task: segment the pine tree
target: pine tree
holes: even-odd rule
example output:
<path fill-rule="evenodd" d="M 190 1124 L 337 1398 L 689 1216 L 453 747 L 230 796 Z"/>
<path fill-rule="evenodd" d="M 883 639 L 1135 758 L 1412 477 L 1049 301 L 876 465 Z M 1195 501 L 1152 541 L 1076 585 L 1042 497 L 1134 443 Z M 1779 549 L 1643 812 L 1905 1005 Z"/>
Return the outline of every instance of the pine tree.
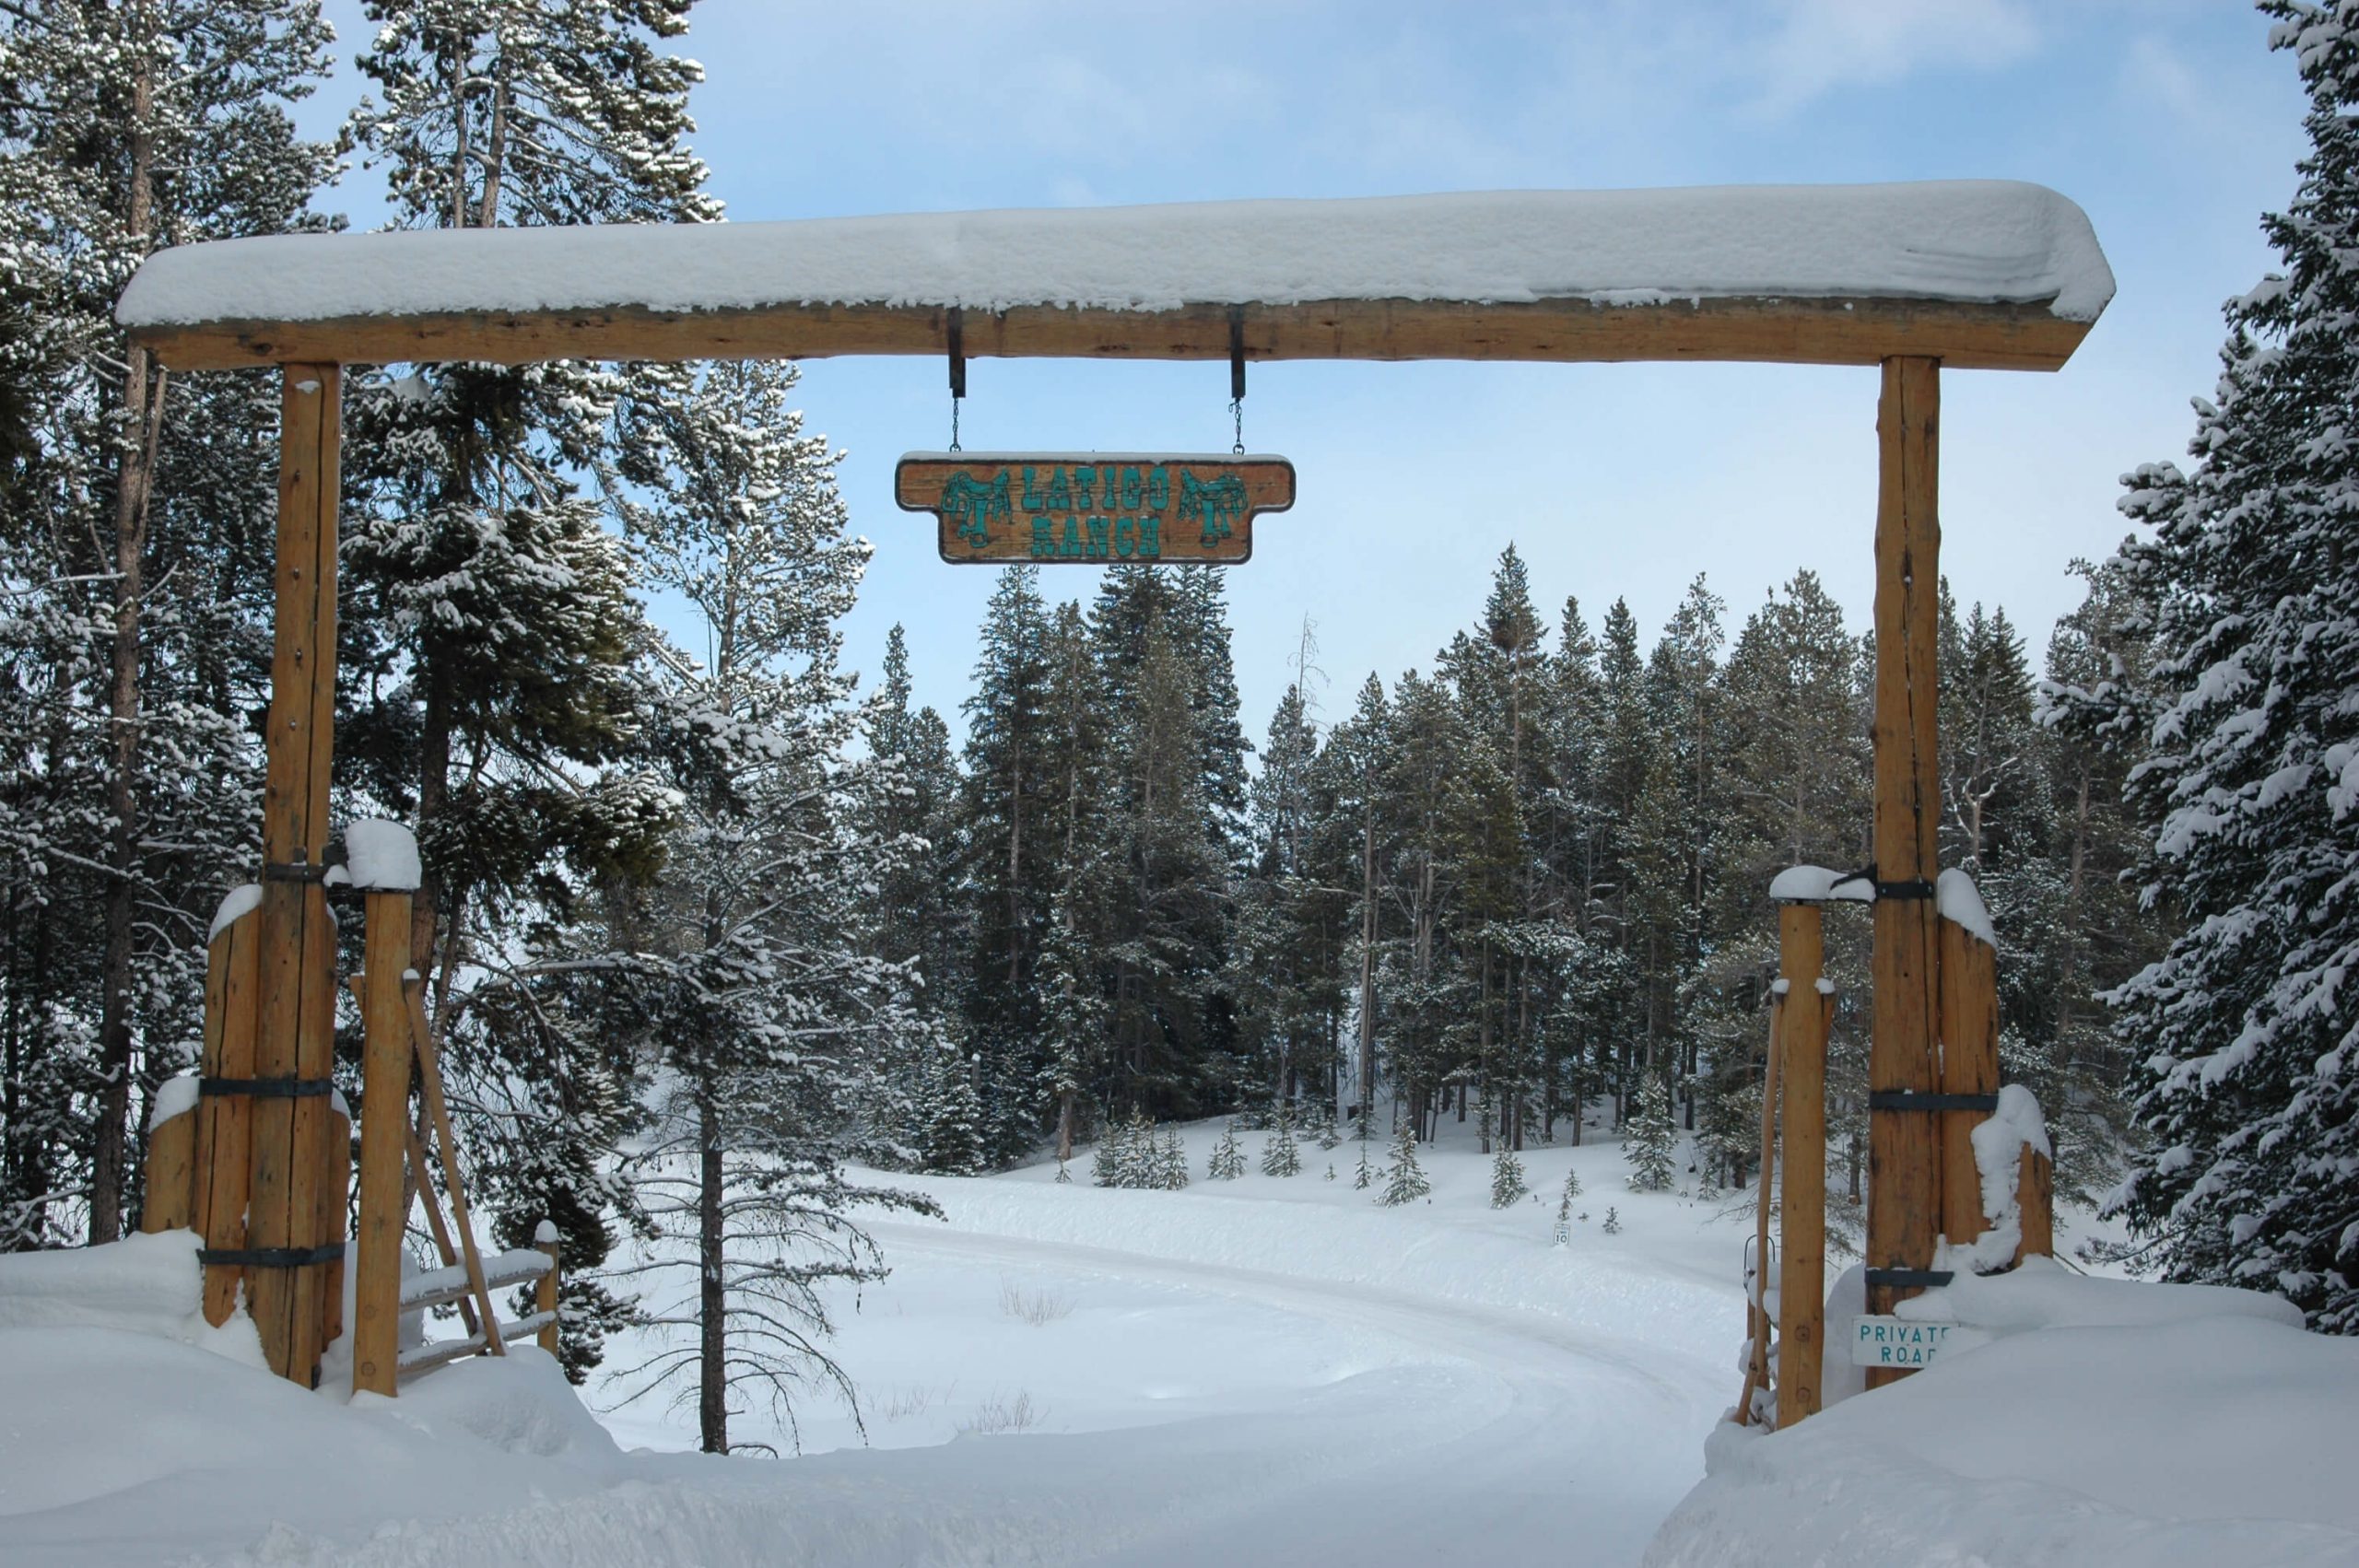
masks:
<path fill-rule="evenodd" d="M 862 1204 L 934 1211 L 923 1196 L 846 1181 L 843 1162 L 868 1146 L 882 1073 L 931 1056 L 934 1077 L 931 1153 L 938 1168 L 974 1168 L 977 1126 L 964 1063 L 920 1008 L 915 962 L 877 956 L 873 892 L 921 848 L 879 832 L 866 805 L 895 787 L 900 757 L 856 753 L 855 678 L 836 666 L 840 620 L 855 602 L 868 548 L 850 534 L 825 440 L 803 435 L 789 405 L 791 366 L 719 365 L 628 415 L 635 462 L 665 453 L 664 468 L 640 473 L 624 514 L 649 579 L 680 596 L 700 618 L 710 657 L 660 660 L 674 684 L 640 693 L 637 708 L 671 767 L 672 799 L 640 805 L 648 823 L 668 825 L 661 862 L 610 865 L 593 900 L 542 868 L 540 901 L 571 920 L 534 943 L 555 962 L 510 969 L 473 990 L 494 1060 L 548 1064 L 500 1137 L 475 1141 L 475 1167 L 502 1175 L 511 1207 L 555 1190 L 594 1218 L 594 1194 L 620 1186 L 642 1202 L 646 1223 L 671 1241 L 640 1274 L 674 1270 L 693 1281 L 695 1308 L 623 1377 L 646 1388 L 677 1378 L 695 1384 L 705 1450 L 729 1452 L 728 1415 L 749 1392 L 764 1394 L 792 1420 L 791 1393 L 812 1377 L 842 1389 L 847 1381 L 817 1344 L 828 1330 L 825 1285 L 882 1277 L 881 1257 L 846 1211 Z M 647 1129 L 620 1161 L 627 1181 L 592 1187 L 619 1140 L 610 1098 L 644 1082 Z M 637 1047 L 635 1064 L 600 1046 L 610 1032 Z M 614 1082 L 633 1066 L 661 1066 L 644 1080 Z"/>
<path fill-rule="evenodd" d="M 1674 1150 L 1677 1135 L 1668 1089 L 1661 1076 L 1650 1072 L 1645 1076 L 1626 1134 L 1625 1153 L 1632 1171 L 1627 1182 L 1631 1191 L 1661 1192 L 1672 1188 L 1675 1160 Z"/>
<path fill-rule="evenodd" d="M 1042 856 L 1044 802 L 1051 779 L 1043 706 L 1050 676 L 1047 642 L 1049 617 L 1039 593 L 1038 568 L 1017 565 L 1001 572 L 987 605 L 966 714 L 965 787 L 960 810 L 963 883 L 971 899 L 967 989 L 969 1024 L 983 1061 L 984 1092 L 997 1155 L 1014 1155 L 1037 1133 L 1039 1107 L 1033 1103 L 1042 1079 L 1040 996 L 1034 975 L 1055 891 L 1054 869 Z"/>
<path fill-rule="evenodd" d="M 1374 1171 L 1368 1157 L 1367 1140 L 1359 1141 L 1359 1155 L 1354 1183 L 1356 1190 L 1364 1190 L 1371 1185 L 1374 1176 Z"/>
<path fill-rule="evenodd" d="M 1619 1235 L 1622 1228 L 1618 1217 L 1618 1211 L 1610 1205 L 1602 1226 L 1603 1233 L 1607 1235 Z"/>
<path fill-rule="evenodd" d="M 1126 1118 L 1108 1122 L 1093 1154 L 1092 1174 L 1093 1184 L 1103 1187 L 1125 1187 L 1136 1185 L 1135 1126 L 1133 1120 Z"/>
<path fill-rule="evenodd" d="M 1491 1186 L 1491 1206 L 1495 1209 L 1506 1209 L 1527 1195 L 1530 1189 L 1525 1184 L 1521 1164 L 1503 1141 L 1495 1156 Z"/>
<path fill-rule="evenodd" d="M 2154 837 L 2142 875 L 2149 899 L 2168 900 L 2187 925 L 2165 955 L 2116 992 L 2145 1146 L 2119 1199 L 2138 1232 L 2158 1244 L 2169 1278 L 2278 1289 L 2323 1330 L 2359 1332 L 2359 1227 L 2351 1223 L 2351 1170 L 2359 1164 L 2359 1073 L 2351 976 L 2359 964 L 2359 472 L 2345 435 L 2359 397 L 2359 362 L 2351 331 L 2359 291 L 2359 0 L 2267 0 L 2271 46 L 2293 52 L 2309 100 L 2307 153 L 2292 205 L 2264 224 L 2285 268 L 2226 308 L 2230 333 L 2216 398 L 2199 406 L 2192 474 L 2161 463 L 2131 474 L 2123 509 L 2157 531 L 2125 555 L 2154 606 L 2151 746 L 2129 788 Z"/>
<path fill-rule="evenodd" d="M 987 1169 L 986 1135 L 980 1099 L 975 1090 L 973 1064 L 950 1048 L 938 1046 L 931 1051 L 915 1120 L 917 1164 L 920 1169 L 941 1174 L 963 1176 L 979 1174 Z"/>
<path fill-rule="evenodd" d="M 1237 1137 L 1235 1122 L 1226 1125 L 1210 1158 L 1207 1174 L 1214 1180 L 1235 1180 L 1244 1173 L 1244 1158 Z"/>
<path fill-rule="evenodd" d="M 251 876 L 258 775 L 252 737 L 221 698 L 252 706 L 262 680 L 247 614 L 271 591 L 266 544 L 275 487 L 276 376 L 208 377 L 167 393 L 162 371 L 113 324 L 114 298 L 145 255 L 165 245 L 317 226 L 307 204 L 333 169 L 333 147 L 299 137 L 288 109 L 327 74 L 330 34 L 313 0 L 257 0 L 233 6 L 179 0 L 55 0 L 0 14 L 0 500 L 8 521 L 0 557 L 10 603 L 0 641 L 12 755 L 0 809 L 0 877 L 6 895 L 6 1050 L 0 1063 L 0 1246 L 64 1237 L 57 1194 L 84 1192 L 82 1235 L 97 1242 L 117 1235 L 138 1188 L 129 1133 L 134 1099 L 192 1059 L 201 1022 L 206 919 L 225 883 Z"/>
<path fill-rule="evenodd" d="M 1184 1146 L 1178 1131 L 1173 1129 L 1167 1132 L 1157 1146 L 1155 1187 L 1177 1191 L 1189 1185 L 1190 1176 Z"/>
<path fill-rule="evenodd" d="M 1573 1200 L 1580 1191 L 1577 1171 L 1568 1169 L 1555 1223 L 1554 1244 L 1562 1246 L 1569 1244 L 1570 1229 L 1574 1216 Z"/>
<path fill-rule="evenodd" d="M 1290 1177 L 1299 1174 L 1301 1163 L 1298 1146 L 1292 1130 L 1290 1117 L 1282 1109 L 1265 1143 L 1261 1159 L 1261 1170 L 1264 1176 Z"/>
<path fill-rule="evenodd" d="M 1399 1206 L 1427 1196 L 1430 1192 L 1430 1184 L 1418 1162 L 1414 1129 L 1409 1121 L 1403 1120 L 1396 1136 L 1391 1162 L 1386 1170 L 1386 1186 L 1379 1199 L 1384 1206 Z"/>

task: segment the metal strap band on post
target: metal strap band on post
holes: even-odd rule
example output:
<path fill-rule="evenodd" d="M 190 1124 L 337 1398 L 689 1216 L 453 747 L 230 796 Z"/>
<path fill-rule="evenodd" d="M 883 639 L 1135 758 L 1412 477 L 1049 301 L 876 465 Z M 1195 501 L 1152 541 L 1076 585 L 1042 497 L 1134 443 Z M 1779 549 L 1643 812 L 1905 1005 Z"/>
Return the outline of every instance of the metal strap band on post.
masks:
<path fill-rule="evenodd" d="M 204 1265 L 271 1268 L 301 1268 L 339 1260 L 346 1256 L 346 1243 L 338 1241 L 313 1247 L 217 1248 L 199 1248 L 198 1259 Z"/>
<path fill-rule="evenodd" d="M 1246 369 L 1242 307 L 1232 306 L 1228 317 L 1228 340 L 1231 373 L 1231 402 L 1240 401 L 1246 395 Z"/>
<path fill-rule="evenodd" d="M 1871 1091 L 1868 1103 L 1871 1111 L 1917 1111 L 1920 1112 L 1975 1111 L 1996 1113 L 2000 1096 L 1995 1093 L 1948 1093 L 1905 1090 Z"/>
<path fill-rule="evenodd" d="M 967 396 L 966 371 L 966 357 L 963 347 L 963 310 L 953 306 L 947 312 L 946 328 L 949 389 L 954 399 Z"/>
<path fill-rule="evenodd" d="M 1954 1278 L 1954 1271 L 1895 1268 L 1870 1268 L 1864 1270 L 1864 1281 L 1868 1288 L 1916 1289 L 1920 1288 L 1938 1288 L 1949 1285 Z"/>
<path fill-rule="evenodd" d="M 296 1077 L 235 1078 L 203 1076 L 197 1081 L 200 1096 L 243 1096 L 258 1098 L 297 1098 L 327 1096 L 335 1090 L 333 1079 L 304 1079 Z"/>
<path fill-rule="evenodd" d="M 1877 899 L 1917 900 L 1932 899 L 1936 895 L 1936 883 L 1932 881 L 1921 878 L 1895 881 L 1874 880 L 1873 884 Z"/>
<path fill-rule="evenodd" d="M 304 860 L 290 862 L 265 862 L 263 868 L 263 879 L 268 882 L 322 883 L 329 867 L 325 862 L 315 863 Z"/>

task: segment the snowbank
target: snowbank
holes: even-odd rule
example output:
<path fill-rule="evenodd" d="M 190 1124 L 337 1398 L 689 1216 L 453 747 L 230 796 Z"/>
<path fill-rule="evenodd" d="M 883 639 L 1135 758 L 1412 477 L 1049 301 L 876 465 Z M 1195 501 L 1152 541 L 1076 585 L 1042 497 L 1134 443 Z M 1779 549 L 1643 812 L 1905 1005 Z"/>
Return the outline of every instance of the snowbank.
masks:
<path fill-rule="evenodd" d="M 148 258 L 120 298 L 117 319 L 128 327 L 239 321 L 300 322 L 380 315 L 613 309 L 694 311 L 792 305 L 957 307 L 985 311 L 1029 305 L 1155 311 L 1191 304 L 1394 298 L 1516 302 L 1565 298 L 1623 305 L 1710 298 L 1884 298 L 2047 305 L 2058 318 L 2092 322 L 2112 296 L 2114 281 L 2083 210 L 2050 189 L 2013 181 L 1965 181 L 1871 185 L 1463 193 L 1412 197 L 1215 203 L 1074 210 L 1021 210 L 700 226 L 609 226 L 268 236 L 175 248 Z"/>
<path fill-rule="evenodd" d="M 2305 1333 L 2288 1304 L 2251 1293 L 2084 1278 L 2036 1258 L 2013 1274 L 1960 1280 L 1903 1305 L 1904 1316 L 1975 1324 L 1998 1332 L 1992 1343 L 1953 1354 L 1893 1387 L 1847 1400 L 1782 1434 L 1722 1425 L 1707 1444 L 1708 1476 L 1665 1523 L 1646 1561 L 1654 1568 L 1710 1564 L 1813 1564 L 1885 1568 L 1896 1562 L 1992 1563 L 2019 1568 L 2135 1562 L 2145 1568 L 2211 1568 L 2221 1563 L 2345 1564 L 2359 1561 L 2359 1494 L 2342 1482 L 2350 1410 L 2359 1397 L 2359 1343 Z"/>

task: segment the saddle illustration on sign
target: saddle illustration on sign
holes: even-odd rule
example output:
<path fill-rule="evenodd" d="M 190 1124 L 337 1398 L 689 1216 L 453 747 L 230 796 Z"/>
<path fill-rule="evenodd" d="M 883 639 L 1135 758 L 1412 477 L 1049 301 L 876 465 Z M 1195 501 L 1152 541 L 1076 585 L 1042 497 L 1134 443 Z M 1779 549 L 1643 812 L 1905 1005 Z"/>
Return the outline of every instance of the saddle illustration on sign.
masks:
<path fill-rule="evenodd" d="M 1286 510 L 1295 501 L 1297 475 L 1289 459 L 1269 455 L 990 453 L 909 453 L 897 464 L 895 492 L 900 508 L 936 514 L 940 558 L 952 563 L 1242 564 L 1251 556 L 1253 517 L 1262 512 Z"/>

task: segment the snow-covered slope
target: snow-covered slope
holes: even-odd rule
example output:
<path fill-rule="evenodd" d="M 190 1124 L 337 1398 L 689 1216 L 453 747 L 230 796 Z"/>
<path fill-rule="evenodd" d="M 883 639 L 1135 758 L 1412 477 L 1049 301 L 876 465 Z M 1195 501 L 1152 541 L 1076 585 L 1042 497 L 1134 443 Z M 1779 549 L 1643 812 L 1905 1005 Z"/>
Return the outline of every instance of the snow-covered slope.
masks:
<path fill-rule="evenodd" d="M 1995 1344 L 1772 1438 L 1715 1426 L 1735 1394 L 1743 1214 L 1684 1196 L 1630 1194 L 1616 1145 L 1530 1151 L 1523 1163 L 1534 1198 L 1492 1210 L 1489 1165 L 1462 1125 L 1446 1124 L 1443 1146 L 1424 1151 L 1432 1199 L 1386 1210 L 1353 1185 L 1358 1148 L 1304 1146 L 1297 1177 L 1247 1176 L 1203 1179 L 1216 1127 L 1188 1129 L 1193 1184 L 1180 1193 L 1099 1190 L 1042 1166 L 988 1179 L 924 1178 L 949 1218 L 879 1224 L 893 1277 L 833 1303 L 840 1359 L 863 1389 L 861 1414 L 811 1399 L 786 1423 L 757 1405 L 733 1415 L 733 1435 L 803 1457 L 719 1461 L 693 1454 L 694 1412 L 658 1395 L 623 1403 L 645 1337 L 620 1340 L 581 1402 L 536 1351 L 445 1367 L 391 1400 L 299 1391 L 261 1372 L 250 1328 L 202 1326 L 192 1237 L 142 1237 L 91 1251 L 0 1258 L 0 1563 L 67 1568 L 146 1564 L 822 1564 L 1408 1562 L 1606 1563 L 1737 1562 L 2325 1562 L 2359 1560 L 2359 1526 L 2331 1483 L 2334 1415 L 2359 1395 L 2352 1347 L 2210 1303 L 2047 1270 L 1958 1305 L 1958 1316 L 2013 1330 Z M 1581 1176 L 1568 1246 L 1551 1245 L 1567 1170 Z"/>
<path fill-rule="evenodd" d="M 2144 1568 L 2359 1564 L 2359 1497 L 2347 1483 L 2348 1426 L 2359 1392 L 2359 1343 L 2304 1333 L 2290 1305 L 2251 1293 L 2080 1278 L 2036 1259 L 2016 1275 L 1963 1281 L 1914 1316 L 1955 1319 L 1999 1331 L 1993 1342 L 1945 1358 L 1892 1388 L 1847 1401 L 1782 1433 L 1719 1427 L 1709 1443 L 1709 1476 L 1668 1520 L 1647 1560 L 1651 1568 L 1887 1567 L 1895 1562 L 1984 1563 L 2035 1568 L 2135 1563 Z"/>

